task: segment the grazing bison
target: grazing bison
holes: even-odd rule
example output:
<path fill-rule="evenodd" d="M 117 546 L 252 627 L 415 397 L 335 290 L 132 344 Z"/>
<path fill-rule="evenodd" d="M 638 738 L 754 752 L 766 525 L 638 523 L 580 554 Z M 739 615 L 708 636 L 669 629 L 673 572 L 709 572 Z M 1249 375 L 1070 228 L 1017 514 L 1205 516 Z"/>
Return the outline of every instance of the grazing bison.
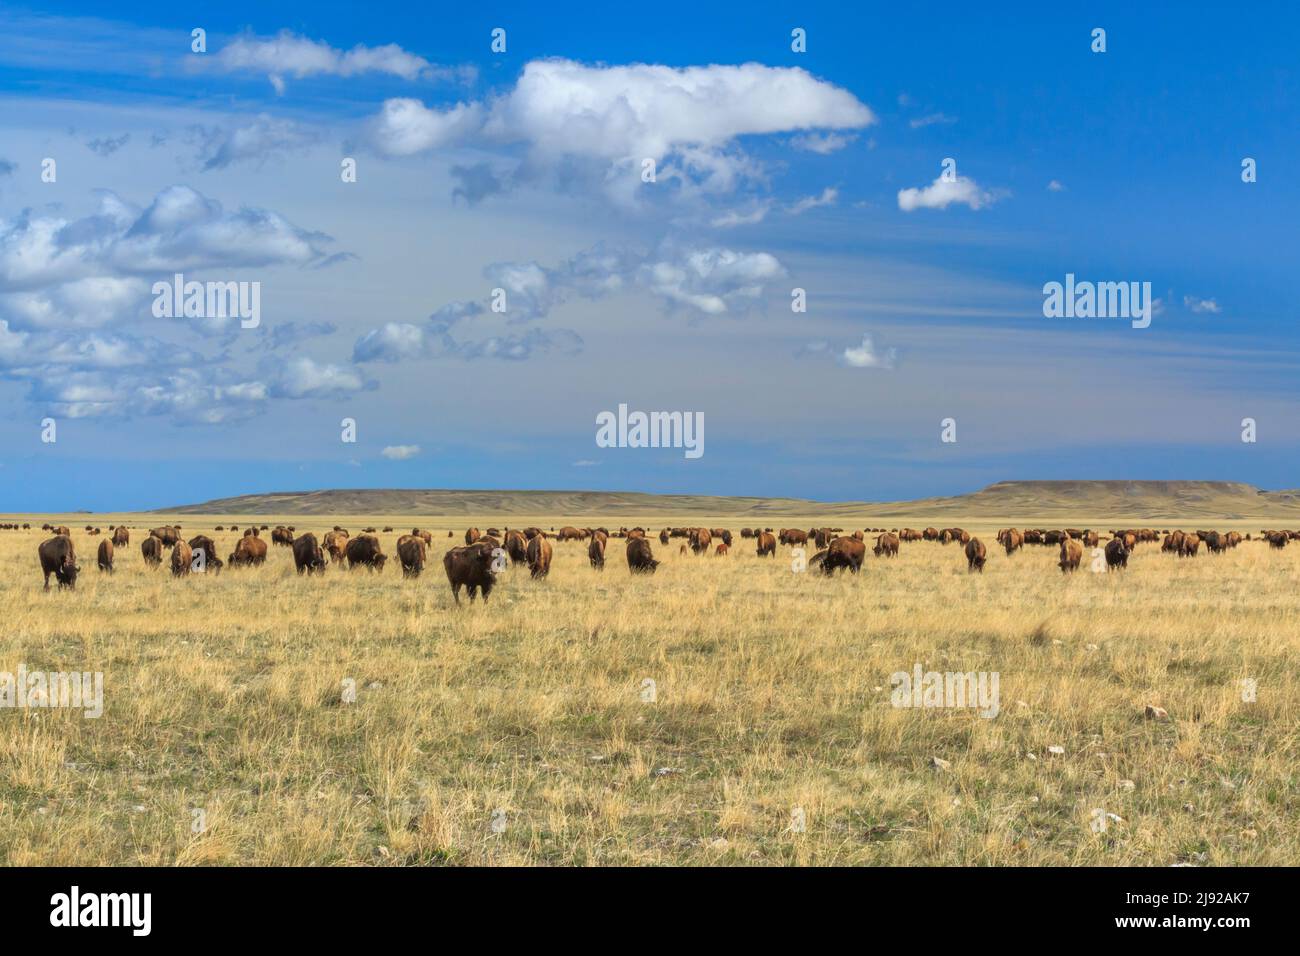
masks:
<path fill-rule="evenodd" d="M 113 529 L 113 535 L 112 540 L 115 547 L 123 547 L 129 545 L 130 538 L 129 531 L 125 526 L 119 526 Z"/>
<path fill-rule="evenodd" d="M 71 530 L 66 526 L 58 526 L 52 529 L 53 533 L 57 536 L 71 537 Z"/>
<path fill-rule="evenodd" d="M 1024 536 L 1017 528 L 1009 528 L 999 534 L 999 540 L 1003 545 L 1008 556 L 1012 555 L 1014 552 L 1022 547 L 1024 543 Z"/>
<path fill-rule="evenodd" d="M 44 590 L 49 591 L 49 576 L 54 573 L 59 588 L 75 589 L 75 583 L 79 569 L 76 564 L 75 550 L 70 535 L 60 534 L 39 544 L 38 553 L 44 576 Z"/>
<path fill-rule="evenodd" d="M 422 537 L 415 535 L 404 535 L 397 541 L 397 551 L 404 578 L 415 578 L 419 576 L 425 566 L 427 551 L 427 545 Z"/>
<path fill-rule="evenodd" d="M 557 533 L 557 539 L 562 542 L 571 540 L 576 541 L 582 540 L 586 538 L 586 532 L 577 528 L 570 526 L 563 526 Z"/>
<path fill-rule="evenodd" d="M 972 537 L 966 542 L 964 551 L 968 564 L 968 573 L 977 571 L 981 573 L 986 562 L 987 554 L 985 545 L 976 537 Z"/>
<path fill-rule="evenodd" d="M 273 545 L 292 547 L 294 539 L 293 533 L 283 526 L 278 526 L 272 530 L 271 540 Z"/>
<path fill-rule="evenodd" d="M 1284 531 L 1271 531 L 1264 534 L 1271 548 L 1280 550 L 1286 547 L 1290 536 Z"/>
<path fill-rule="evenodd" d="M 889 557 L 897 557 L 899 550 L 899 539 L 896 534 L 889 532 L 885 532 L 878 536 L 876 544 L 873 548 L 873 554 L 878 557 L 884 556 Z"/>
<path fill-rule="evenodd" d="M 710 546 L 712 535 L 709 529 L 703 528 L 696 528 L 691 531 L 689 542 L 692 551 L 697 555 L 707 552 Z"/>
<path fill-rule="evenodd" d="M 1182 543 L 1178 552 L 1180 557 L 1195 557 L 1199 549 L 1201 541 L 1197 534 L 1188 532 L 1183 536 Z"/>
<path fill-rule="evenodd" d="M 202 554 L 202 569 L 218 574 L 223 564 L 217 555 L 215 542 L 206 535 L 197 535 L 189 540 L 189 545 L 194 555 Z"/>
<path fill-rule="evenodd" d="M 729 552 L 729 545 L 725 542 L 720 542 L 716 547 L 715 552 L 715 556 L 726 556 Z"/>
<path fill-rule="evenodd" d="M 1080 542 L 1068 538 L 1060 542 L 1060 556 L 1058 565 L 1063 573 L 1072 572 L 1077 570 L 1082 559 L 1083 547 Z"/>
<path fill-rule="evenodd" d="M 165 526 L 150 530 L 150 534 L 159 538 L 163 545 L 170 547 L 176 544 L 180 538 L 179 529 L 174 526 Z"/>
<path fill-rule="evenodd" d="M 155 568 L 161 564 L 162 540 L 151 534 L 141 542 L 141 550 L 143 558 L 147 566 Z"/>
<path fill-rule="evenodd" d="M 1129 555 L 1131 550 L 1125 537 L 1112 538 L 1106 545 L 1104 552 L 1108 571 L 1117 568 L 1126 568 Z"/>
<path fill-rule="evenodd" d="M 604 535 L 598 534 L 594 534 L 591 539 L 588 550 L 588 555 L 592 567 L 599 570 L 603 570 L 605 559 L 605 554 L 607 539 Z M 660 537 L 666 544 L 666 533 Z"/>
<path fill-rule="evenodd" d="M 353 569 L 359 565 L 366 566 L 372 571 L 382 571 L 388 557 L 383 554 L 379 539 L 372 534 L 363 533 L 356 538 L 349 541 L 346 546 L 345 555 L 348 562 L 349 569 Z"/>
<path fill-rule="evenodd" d="M 1174 530 L 1166 535 L 1162 544 L 1162 552 L 1180 552 L 1185 535 L 1181 530 Z"/>
<path fill-rule="evenodd" d="M 114 546 L 111 538 L 106 537 L 100 543 L 97 552 L 97 563 L 98 569 L 102 572 L 112 573 L 114 569 L 113 565 L 114 557 Z"/>
<path fill-rule="evenodd" d="M 432 543 L 432 534 L 430 531 L 413 528 L 411 534 L 423 539 L 426 545 L 431 547 Z"/>
<path fill-rule="evenodd" d="M 666 528 L 660 530 L 659 539 L 662 545 L 666 546 L 669 542 L 670 536 L 668 529 Z"/>
<path fill-rule="evenodd" d="M 777 543 L 776 537 L 767 531 L 763 531 L 756 534 L 756 553 L 758 557 L 769 556 L 774 556 L 776 551 Z M 806 534 L 804 539 L 806 543 Z"/>
<path fill-rule="evenodd" d="M 453 548 L 444 555 L 444 566 L 456 603 L 460 604 L 459 594 L 461 587 L 467 588 L 471 603 L 475 600 L 477 593 L 481 590 L 485 604 L 495 583 L 492 547 L 482 542 L 462 547 Z"/>
<path fill-rule="evenodd" d="M 244 537 L 260 537 L 259 529 L 255 526 L 251 526 L 244 530 Z"/>
<path fill-rule="evenodd" d="M 189 544 L 183 540 L 178 539 L 172 548 L 171 561 L 171 568 L 173 575 L 177 577 L 191 574 L 192 550 Z"/>
<path fill-rule="evenodd" d="M 266 542 L 257 536 L 246 535 L 239 540 L 233 553 L 229 556 L 228 561 L 232 567 L 241 566 L 255 566 L 264 564 L 268 548 Z"/>
<path fill-rule="evenodd" d="M 533 579 L 543 578 L 548 575 L 552 556 L 552 546 L 549 540 L 543 535 L 538 535 L 527 543 L 527 562 Z M 646 540 L 642 538 L 632 540 Z"/>
<path fill-rule="evenodd" d="M 802 546 L 807 544 L 809 537 L 809 533 L 800 529 L 781 529 L 778 538 L 779 543 L 785 545 Z M 764 532 L 756 532 L 756 536 L 760 535 Z"/>
<path fill-rule="evenodd" d="M 506 532 L 504 543 L 504 549 L 513 563 L 522 563 L 526 561 L 529 542 L 522 533 L 516 530 Z"/>
<path fill-rule="evenodd" d="M 827 544 L 821 567 L 824 572 L 829 575 L 839 568 L 847 568 L 854 574 L 859 573 L 865 554 L 865 544 L 861 541 L 854 538 L 841 536 L 831 539 Z"/>
<path fill-rule="evenodd" d="M 481 535 L 479 529 L 472 527 L 465 532 L 465 538 L 466 546 L 472 545 L 477 542 Z"/>
<path fill-rule="evenodd" d="M 292 546 L 295 567 L 299 575 L 304 574 L 323 573 L 328 566 L 324 552 L 320 546 L 314 533 L 308 532 L 294 539 Z"/>
<path fill-rule="evenodd" d="M 628 539 L 626 555 L 630 573 L 654 573 L 660 562 L 653 558 L 651 546 L 648 540 L 644 538 Z"/>

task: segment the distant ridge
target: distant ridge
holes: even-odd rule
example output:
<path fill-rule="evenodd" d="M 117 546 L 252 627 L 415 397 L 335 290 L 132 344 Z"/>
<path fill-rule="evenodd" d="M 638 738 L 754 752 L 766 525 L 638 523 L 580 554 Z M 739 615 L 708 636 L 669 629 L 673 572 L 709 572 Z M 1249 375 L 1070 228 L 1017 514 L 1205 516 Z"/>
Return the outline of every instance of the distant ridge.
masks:
<path fill-rule="evenodd" d="M 1003 481 L 969 494 L 895 502 L 818 502 L 804 499 L 652 494 L 637 492 L 519 490 L 345 489 L 253 494 L 153 510 L 149 514 L 256 515 L 536 515 L 608 517 L 657 514 L 750 517 L 867 515 L 948 518 L 1001 518 L 1070 516 L 1158 521 L 1197 518 L 1234 520 L 1300 518 L 1300 490 L 1265 491 L 1239 482 L 1186 480 L 1068 480 L 1060 481 Z"/>

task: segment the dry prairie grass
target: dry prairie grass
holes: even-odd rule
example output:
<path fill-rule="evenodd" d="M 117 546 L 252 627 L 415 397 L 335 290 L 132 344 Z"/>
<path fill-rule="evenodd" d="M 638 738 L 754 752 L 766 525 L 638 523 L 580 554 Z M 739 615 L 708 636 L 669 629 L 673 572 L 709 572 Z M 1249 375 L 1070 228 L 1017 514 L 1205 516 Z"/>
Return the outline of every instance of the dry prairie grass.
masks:
<path fill-rule="evenodd" d="M 322 578 L 297 578 L 288 549 L 272 547 L 266 567 L 177 580 L 140 562 L 141 519 L 111 578 L 94 571 L 95 538 L 73 530 L 83 574 L 75 593 L 41 593 L 36 547 L 44 532 L 0 532 L 0 668 L 103 671 L 106 709 L 97 721 L 73 711 L 0 711 L 0 862 L 11 864 L 948 864 L 1041 865 L 1294 864 L 1299 860 L 1300 546 L 1278 553 L 1255 541 L 1225 555 L 1181 561 L 1141 544 L 1124 573 L 1060 575 L 1054 548 L 1030 548 L 1008 560 L 995 545 L 995 526 L 972 527 L 990 547 L 985 574 L 969 576 L 957 546 L 911 543 L 892 562 L 868 556 L 861 576 L 791 573 L 788 547 L 766 560 L 738 537 L 730 557 L 693 557 L 652 542 L 663 564 L 653 578 L 630 577 L 617 538 L 603 574 L 588 567 L 584 544 L 557 544 L 550 579 L 534 583 L 523 568 L 508 571 L 489 605 L 455 608 L 440 565 L 444 547 L 460 542 L 466 519 L 344 518 L 354 534 L 366 524 L 435 528 L 430 565 L 420 580 L 403 581 L 393 558 L 383 575 L 332 569 Z M 933 671 L 998 671 L 1002 712 L 992 720 L 967 710 L 892 708 L 889 675 L 918 663 Z M 184 535 L 213 534 L 225 559 L 237 535 L 211 529 L 222 520 L 185 518 Z M 1100 834 L 1088 826 L 1093 807 L 1124 818 Z M 298 531 L 328 529 L 335 520 L 294 518 Z M 1143 720 L 1144 704 L 1167 708 L 1169 722 Z M 1257 701 L 1242 702 L 1241 679 L 1257 680 Z M 792 808 L 804 808 L 807 832 L 791 831 Z M 355 680 L 356 702 L 342 702 L 342 681 Z M 644 679 L 656 681 L 657 700 L 640 699 Z M 192 832 L 193 809 L 205 811 L 204 832 Z M 74 518 L 107 529 L 114 517 Z M 391 556 L 397 532 L 380 535 Z"/>

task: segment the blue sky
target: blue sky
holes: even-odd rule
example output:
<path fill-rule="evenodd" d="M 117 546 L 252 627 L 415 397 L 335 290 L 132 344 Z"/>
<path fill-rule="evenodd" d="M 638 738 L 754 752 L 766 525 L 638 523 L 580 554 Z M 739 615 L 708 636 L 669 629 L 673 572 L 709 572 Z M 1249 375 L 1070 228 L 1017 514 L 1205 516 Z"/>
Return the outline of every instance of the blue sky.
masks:
<path fill-rule="evenodd" d="M 256 491 L 336 487 L 581 488 L 883 500 L 965 491 L 1010 478 L 1200 478 L 1295 488 L 1300 446 L 1295 289 L 1297 110 L 1296 10 L 1280 4 L 1241 9 L 1182 4 L 1005 13 L 816 5 L 502 5 L 488 12 L 413 10 L 401 5 L 231 5 L 5 7 L 0 13 L 0 486 L 2 510 L 138 509 Z M 1117 319 L 1045 319 L 1042 286 L 1069 273 L 1095 281 L 1150 281 L 1156 314 L 1146 330 Z M 618 407 L 703 413 L 706 454 L 688 461 L 678 449 L 597 448 L 595 416 Z M 152 284 L 180 271 L 190 280 L 261 283 L 261 324 L 154 316 Z M 956 159 L 957 183 L 939 182 L 943 158 Z M 957 442 L 940 442 L 941 419 L 957 420 Z M 340 441 L 342 418 L 357 420 L 357 442 Z M 193 28 L 206 30 L 207 52 L 190 52 Z M 790 311 L 793 288 L 806 289 L 807 312 Z M 343 158 L 357 161 L 357 182 L 340 181 Z M 1245 417 L 1257 420 L 1257 442 L 1240 441 Z M 1257 161 L 1257 182 L 1241 182 L 1244 157 Z M 506 313 L 490 310 L 493 288 L 506 289 Z M 793 28 L 806 30 L 806 53 L 790 49 Z M 495 27 L 506 30 L 506 52 L 489 49 Z M 41 442 L 44 418 L 56 421 L 57 442 Z M 1106 29 L 1106 52 L 1091 52 L 1095 27 Z M 641 182 L 643 160 L 655 160 L 656 183 Z M 43 159 L 56 160 L 57 180 L 42 182 Z"/>

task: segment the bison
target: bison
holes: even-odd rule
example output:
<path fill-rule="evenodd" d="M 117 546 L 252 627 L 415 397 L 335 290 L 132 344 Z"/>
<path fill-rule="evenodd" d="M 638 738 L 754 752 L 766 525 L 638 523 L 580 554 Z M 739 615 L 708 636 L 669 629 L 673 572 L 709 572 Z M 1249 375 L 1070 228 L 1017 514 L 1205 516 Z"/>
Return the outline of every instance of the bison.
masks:
<path fill-rule="evenodd" d="M 825 557 L 822 562 L 822 571 L 828 575 L 840 568 L 847 568 L 854 574 L 859 573 L 865 554 L 865 544 L 860 540 L 850 537 L 834 537 L 827 543 Z"/>
<path fill-rule="evenodd" d="M 246 535 L 239 540 L 233 553 L 229 556 L 228 561 L 231 566 L 258 566 L 265 562 L 267 551 L 267 543 L 258 536 Z"/>
<path fill-rule="evenodd" d="M 777 539 L 769 532 L 764 531 L 756 533 L 756 553 L 758 557 L 769 556 L 775 555 L 777 544 Z M 806 543 L 806 534 L 804 539 Z"/>
<path fill-rule="evenodd" d="M 125 526 L 117 526 L 113 531 L 112 541 L 115 547 L 123 547 L 129 545 L 130 536 L 129 531 Z"/>
<path fill-rule="evenodd" d="M 171 568 L 173 575 L 177 577 L 190 574 L 193 555 L 191 547 L 186 541 L 178 539 L 172 548 L 171 561 Z"/>
<path fill-rule="evenodd" d="M 102 572 L 112 573 L 114 569 L 113 565 L 114 557 L 114 546 L 111 538 L 105 537 L 99 544 L 97 552 L 97 563 L 98 569 Z"/>
<path fill-rule="evenodd" d="M 151 534 L 141 542 L 141 550 L 143 559 L 147 566 L 155 568 L 161 564 L 162 541 L 155 535 Z"/>
<path fill-rule="evenodd" d="M 1083 548 L 1079 541 L 1068 538 L 1060 542 L 1060 557 L 1058 565 L 1063 573 L 1077 571 L 1082 558 Z"/>
<path fill-rule="evenodd" d="M 530 542 L 522 533 L 516 530 L 506 532 L 504 543 L 504 549 L 513 563 L 524 563 L 527 559 L 527 553 Z"/>
<path fill-rule="evenodd" d="M 878 536 L 876 545 L 873 548 L 873 554 L 877 556 L 896 557 L 898 554 L 900 541 L 896 534 L 889 532 L 885 532 Z"/>
<path fill-rule="evenodd" d="M 543 578 L 548 575 L 552 556 L 552 546 L 549 540 L 543 535 L 538 535 L 527 543 L 527 562 L 533 579 Z M 633 540 L 646 540 L 642 538 Z"/>
<path fill-rule="evenodd" d="M 189 545 L 194 555 L 202 554 L 201 569 L 205 571 L 210 570 L 217 574 L 224 565 L 217 556 L 216 545 L 212 539 L 204 535 L 197 535 L 189 540 Z"/>
<path fill-rule="evenodd" d="M 968 564 L 968 573 L 977 571 L 981 573 L 986 562 L 987 554 L 985 545 L 976 537 L 970 537 L 965 546 L 964 551 Z"/>
<path fill-rule="evenodd" d="M 1104 552 L 1108 571 L 1117 568 L 1126 568 L 1128 559 L 1131 549 L 1126 541 L 1130 534 L 1123 537 L 1116 537 L 1107 542 Z"/>
<path fill-rule="evenodd" d="M 644 538 L 634 538 L 628 540 L 626 554 L 630 573 L 648 573 L 653 574 L 660 562 L 653 558 L 650 542 Z"/>
<path fill-rule="evenodd" d="M 462 547 L 453 548 L 444 555 L 444 566 L 456 603 L 460 604 L 459 594 L 461 587 L 466 587 L 472 604 L 480 590 L 485 604 L 495 583 L 493 548 L 484 543 L 476 543 Z"/>
<path fill-rule="evenodd" d="M 604 535 L 596 534 L 592 536 L 588 549 L 588 554 L 591 565 L 594 569 L 603 570 L 605 559 L 605 554 L 607 539 Z M 660 537 L 666 544 L 666 532 Z"/>
<path fill-rule="evenodd" d="M 76 564 L 75 548 L 69 535 L 59 534 L 39 545 L 38 553 L 44 576 L 44 590 L 49 591 L 49 576 L 54 573 L 59 588 L 75 589 L 76 580 L 79 569 Z"/>
<path fill-rule="evenodd" d="M 379 539 L 372 534 L 364 533 L 346 543 L 345 555 L 351 570 L 359 565 L 368 567 L 372 571 L 382 571 L 388 557 L 383 554 Z"/>
<path fill-rule="evenodd" d="M 328 566 L 324 553 L 315 535 L 311 531 L 295 538 L 292 544 L 292 550 L 296 570 L 299 575 L 305 574 L 323 573 Z"/>
<path fill-rule="evenodd" d="M 423 538 L 415 534 L 402 536 L 397 543 L 397 551 L 404 578 L 415 578 L 419 576 L 425 565 L 427 550 L 427 545 Z"/>
<path fill-rule="evenodd" d="M 150 530 L 150 534 L 159 538 L 163 545 L 170 547 L 174 545 L 179 541 L 180 537 L 178 528 L 174 526 L 165 526 Z"/>

